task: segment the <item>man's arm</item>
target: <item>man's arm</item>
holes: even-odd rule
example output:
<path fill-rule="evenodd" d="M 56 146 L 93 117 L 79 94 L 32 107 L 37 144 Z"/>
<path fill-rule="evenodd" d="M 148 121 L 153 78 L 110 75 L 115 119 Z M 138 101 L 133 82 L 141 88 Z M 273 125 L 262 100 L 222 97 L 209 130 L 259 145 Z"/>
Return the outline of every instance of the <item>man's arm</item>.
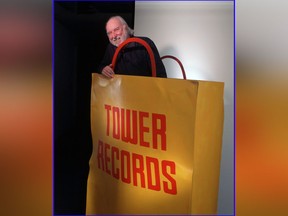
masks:
<path fill-rule="evenodd" d="M 106 49 L 105 53 L 102 60 L 99 65 L 97 71 L 97 73 L 103 74 L 103 70 L 107 72 L 108 73 L 104 73 L 104 75 L 107 75 L 111 73 L 110 69 L 111 69 L 113 73 L 114 75 L 114 73 L 111 67 L 112 59 L 115 51 L 111 45 L 109 44 Z"/>
<path fill-rule="evenodd" d="M 157 77 L 162 77 L 167 78 L 167 75 L 165 67 L 162 61 L 158 50 L 155 44 L 151 39 L 147 38 L 145 38 L 146 40 L 149 44 L 154 54 L 156 66 L 156 73 Z"/>

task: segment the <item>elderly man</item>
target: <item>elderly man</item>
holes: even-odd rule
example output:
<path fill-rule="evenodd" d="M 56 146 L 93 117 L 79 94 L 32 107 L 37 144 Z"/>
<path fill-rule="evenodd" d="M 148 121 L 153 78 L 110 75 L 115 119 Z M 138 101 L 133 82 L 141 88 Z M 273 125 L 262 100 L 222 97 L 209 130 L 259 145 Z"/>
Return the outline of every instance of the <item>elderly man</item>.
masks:
<path fill-rule="evenodd" d="M 133 30 L 128 26 L 126 22 L 121 16 L 115 16 L 110 18 L 106 24 L 106 31 L 110 42 L 107 47 L 106 51 L 98 70 L 100 72 L 107 77 L 112 78 L 116 72 L 116 74 L 128 75 L 147 76 L 151 76 L 151 63 L 148 54 L 146 50 L 141 44 L 135 43 L 128 44 L 123 51 L 119 55 L 116 66 L 114 70 L 111 68 L 111 64 L 113 56 L 118 46 L 123 42 L 130 37 L 134 37 L 133 34 Z M 137 37 L 146 41 L 150 46 L 154 54 L 156 63 L 156 73 L 157 77 L 167 77 L 166 71 L 164 66 L 162 62 L 158 51 L 153 41 L 146 37 Z"/>

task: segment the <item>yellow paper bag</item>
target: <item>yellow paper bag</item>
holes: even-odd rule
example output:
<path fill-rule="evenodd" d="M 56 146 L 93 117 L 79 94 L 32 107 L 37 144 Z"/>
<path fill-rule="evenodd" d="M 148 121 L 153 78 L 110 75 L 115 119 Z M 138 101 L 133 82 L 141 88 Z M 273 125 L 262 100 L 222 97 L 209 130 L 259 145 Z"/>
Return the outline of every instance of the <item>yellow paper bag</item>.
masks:
<path fill-rule="evenodd" d="M 224 84 L 220 82 L 199 81 L 118 75 L 112 79 L 108 79 L 98 74 L 92 74 L 91 106 L 91 126 L 93 142 L 93 151 L 90 161 L 90 169 L 87 192 L 87 214 L 215 214 L 217 210 L 217 200 L 219 180 L 223 123 L 223 92 Z"/>
<path fill-rule="evenodd" d="M 215 214 L 217 210 L 217 205 L 223 125 L 223 92 L 224 84 L 219 82 L 198 81 L 117 75 L 112 79 L 108 79 L 98 74 L 92 74 L 91 103 L 91 126 L 93 142 L 93 151 L 90 161 L 90 170 L 88 179 L 86 211 L 88 215 L 95 214 Z M 133 42 L 141 43 L 146 49 L 150 57 L 152 76 L 156 77 L 156 70 L 155 61 L 152 50 L 146 42 L 138 38 L 129 38 L 117 48 L 112 61 L 112 67 L 115 66 L 118 54 L 128 43 Z M 185 73 L 182 66 L 181 68 L 185 78 Z"/>

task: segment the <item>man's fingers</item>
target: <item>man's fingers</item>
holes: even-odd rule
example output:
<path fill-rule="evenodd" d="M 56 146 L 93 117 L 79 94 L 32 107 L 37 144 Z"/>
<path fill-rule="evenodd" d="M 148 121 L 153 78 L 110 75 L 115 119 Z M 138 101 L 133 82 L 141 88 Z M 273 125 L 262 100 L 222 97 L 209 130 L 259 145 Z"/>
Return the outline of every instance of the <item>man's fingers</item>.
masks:
<path fill-rule="evenodd" d="M 111 78 L 114 77 L 114 72 L 111 68 L 110 66 L 111 65 L 107 66 L 102 70 L 102 74 L 106 76 L 107 77 Z"/>

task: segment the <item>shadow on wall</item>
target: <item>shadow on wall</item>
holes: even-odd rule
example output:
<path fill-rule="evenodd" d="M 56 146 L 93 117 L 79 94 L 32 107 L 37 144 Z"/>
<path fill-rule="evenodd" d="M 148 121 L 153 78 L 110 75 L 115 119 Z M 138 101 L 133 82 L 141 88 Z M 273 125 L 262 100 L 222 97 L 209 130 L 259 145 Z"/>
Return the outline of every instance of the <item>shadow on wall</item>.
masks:
<path fill-rule="evenodd" d="M 178 78 L 183 79 L 183 77 L 181 69 L 178 63 L 174 60 L 170 58 L 164 58 L 166 59 L 162 59 L 164 65 L 166 69 L 166 71 L 168 78 Z M 180 55 L 178 51 L 172 46 L 168 46 L 158 51 L 162 54 L 159 55 L 162 57 L 168 55 L 174 56 L 175 57 L 180 60 L 183 65 L 182 59 L 181 61 L 180 56 Z M 184 69 L 187 74 L 185 67 L 184 68 Z"/>

